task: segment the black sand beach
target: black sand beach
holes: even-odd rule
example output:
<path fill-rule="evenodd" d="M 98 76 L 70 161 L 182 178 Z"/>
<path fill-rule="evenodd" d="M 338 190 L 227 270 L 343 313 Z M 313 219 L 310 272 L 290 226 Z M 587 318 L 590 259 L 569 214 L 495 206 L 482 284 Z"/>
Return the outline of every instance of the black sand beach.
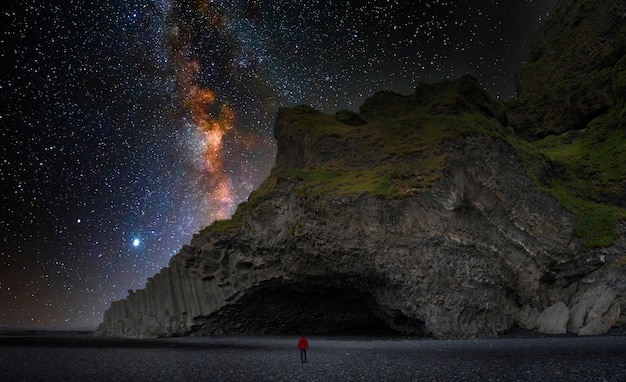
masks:
<path fill-rule="evenodd" d="M 92 338 L 90 333 L 18 332 L 0 335 L 0 381 L 622 381 L 626 380 L 626 336 L 622 333 L 593 337 L 510 335 L 502 338 L 454 341 L 396 337 L 346 336 L 309 336 L 308 364 L 301 364 L 296 346 L 298 336 L 261 336 L 186 338 L 146 340 Z"/>

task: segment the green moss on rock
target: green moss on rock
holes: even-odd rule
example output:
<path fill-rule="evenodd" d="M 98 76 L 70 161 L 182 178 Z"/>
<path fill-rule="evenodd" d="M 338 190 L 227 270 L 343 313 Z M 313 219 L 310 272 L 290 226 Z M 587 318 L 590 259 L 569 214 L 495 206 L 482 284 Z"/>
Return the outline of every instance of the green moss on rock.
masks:
<path fill-rule="evenodd" d="M 538 152 L 551 160 L 556 170 L 554 175 L 549 180 L 549 184 L 541 186 L 546 192 L 552 195 L 578 218 L 573 234 L 586 239 L 585 248 L 610 245 L 616 237 L 616 225 L 619 220 L 626 218 L 626 143 L 626 131 L 623 122 L 623 108 L 614 107 L 606 114 L 593 120 L 587 129 L 580 131 L 575 131 L 534 141 L 532 145 Z"/>

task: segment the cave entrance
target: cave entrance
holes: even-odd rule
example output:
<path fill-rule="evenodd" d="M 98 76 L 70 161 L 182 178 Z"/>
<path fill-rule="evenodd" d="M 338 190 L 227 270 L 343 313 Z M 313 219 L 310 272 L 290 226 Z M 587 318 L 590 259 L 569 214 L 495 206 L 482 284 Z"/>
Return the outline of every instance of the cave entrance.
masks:
<path fill-rule="evenodd" d="M 216 325 L 223 334 L 351 334 L 385 335 L 400 334 L 399 330 L 394 330 L 386 320 L 382 318 L 372 296 L 352 289 L 328 287 L 294 286 L 266 286 L 258 286 L 255 291 L 249 292 L 235 303 L 228 305 L 212 316 L 209 325 Z M 394 319 L 388 321 L 393 325 Z"/>

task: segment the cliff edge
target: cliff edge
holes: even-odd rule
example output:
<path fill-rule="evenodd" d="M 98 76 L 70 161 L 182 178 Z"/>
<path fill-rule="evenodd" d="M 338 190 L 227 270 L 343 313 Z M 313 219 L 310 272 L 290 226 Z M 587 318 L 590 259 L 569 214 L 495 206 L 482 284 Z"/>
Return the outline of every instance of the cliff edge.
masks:
<path fill-rule="evenodd" d="M 229 220 L 217 221 L 199 233 L 142 290 L 134 291 L 107 310 L 97 336 L 158 337 L 193 335 L 282 333 L 324 333 L 351 330 L 384 330 L 449 339 L 491 336 L 519 327 L 554 333 L 599 334 L 626 323 L 621 307 L 626 306 L 626 231 L 624 203 L 626 171 L 626 136 L 624 132 L 624 95 L 616 84 L 623 75 L 623 51 L 619 58 L 606 59 L 610 92 L 595 92 L 602 107 L 592 112 L 572 113 L 574 130 L 541 107 L 540 99 L 552 99 L 531 89 L 530 71 L 541 73 L 559 62 L 537 58 L 520 78 L 520 98 L 507 106 L 484 91 L 470 76 L 437 84 L 421 84 L 411 96 L 381 92 L 368 99 L 358 113 L 344 110 L 330 116 L 306 106 L 279 109 L 274 126 L 279 152 L 270 175 Z M 569 17 L 574 8 L 599 17 L 616 2 L 563 0 L 554 12 L 558 20 L 549 22 L 536 39 L 538 46 L 553 46 L 553 25 L 586 25 L 587 21 Z M 623 28 L 613 28 L 611 42 L 621 39 Z"/>

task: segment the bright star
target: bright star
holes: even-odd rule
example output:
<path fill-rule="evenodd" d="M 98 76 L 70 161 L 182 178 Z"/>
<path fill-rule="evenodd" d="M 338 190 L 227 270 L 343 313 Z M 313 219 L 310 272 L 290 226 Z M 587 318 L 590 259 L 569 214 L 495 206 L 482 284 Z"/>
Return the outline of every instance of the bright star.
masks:
<path fill-rule="evenodd" d="M 138 247 L 139 246 L 141 242 L 140 239 L 136 238 L 135 238 L 132 243 L 132 244 L 134 247 Z"/>

